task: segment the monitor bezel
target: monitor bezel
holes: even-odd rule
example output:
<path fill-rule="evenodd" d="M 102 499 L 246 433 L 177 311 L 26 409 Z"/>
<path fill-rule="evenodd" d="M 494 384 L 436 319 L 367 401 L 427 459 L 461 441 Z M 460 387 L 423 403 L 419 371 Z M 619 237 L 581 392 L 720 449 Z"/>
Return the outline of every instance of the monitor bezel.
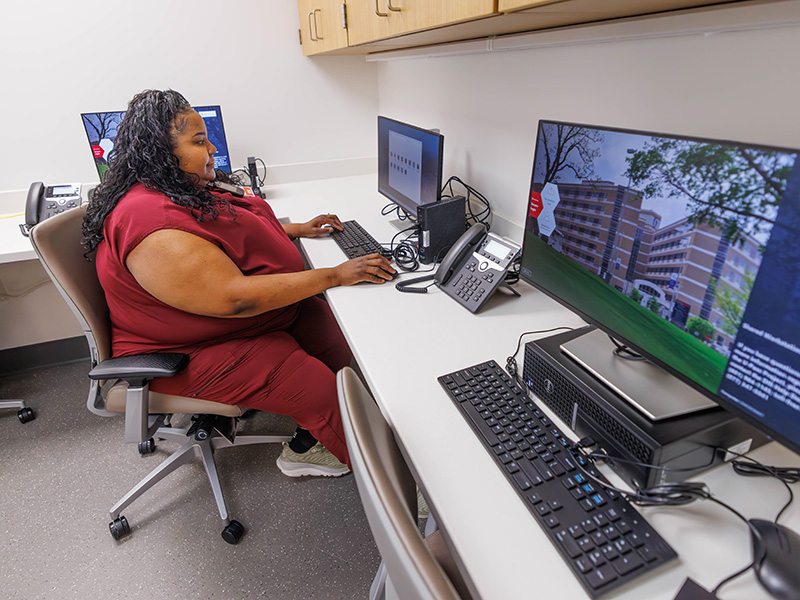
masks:
<path fill-rule="evenodd" d="M 224 172 L 228 173 L 232 173 L 233 169 L 231 165 L 230 154 L 230 150 L 225 129 L 225 124 L 220 105 L 200 105 L 190 107 L 196 111 L 214 109 L 217 111 L 222 131 L 223 138 L 225 139 L 226 149 L 228 160 L 228 169 L 215 167 Z M 93 145 L 89 136 L 89 132 L 86 128 L 84 117 L 92 115 L 105 114 L 124 114 L 128 111 L 124 110 L 110 110 L 108 111 L 93 111 L 80 113 L 82 126 L 91 150 Z M 98 165 L 96 161 L 94 161 L 95 168 L 98 174 L 98 178 L 102 181 L 103 178 Z"/>
<path fill-rule="evenodd" d="M 544 287 L 538 284 L 520 268 L 520 280 L 541 291 L 582 318 L 587 322 L 643 356 L 649 361 L 701 393 L 732 414 L 741 418 L 772 439 L 778 441 L 794 452 L 800 455 L 800 440 L 790 440 L 737 406 L 713 392 L 673 367 L 642 349 L 636 343 L 605 326 L 602 322 L 598 321 Z M 608 132 L 667 138 L 704 143 L 717 143 L 792 154 L 796 154 L 800 161 L 800 149 L 722 139 L 659 132 L 547 119 L 539 119 L 537 126 L 531 176 L 525 203 L 525 217 L 523 231 L 521 267 L 523 266 L 526 253 L 529 219 L 534 219 L 529 213 L 528 208 L 536 170 L 540 131 L 543 124 L 560 125 L 593 129 Z"/>
<path fill-rule="evenodd" d="M 222 133 L 226 146 L 226 154 L 228 161 L 228 165 L 227 169 L 218 167 L 215 168 L 227 173 L 232 173 L 233 169 L 231 165 L 230 152 L 229 144 L 227 138 L 227 134 L 225 130 L 225 124 L 220 105 L 199 105 L 197 106 L 192 106 L 192 109 L 199 113 L 202 110 L 206 110 L 213 109 L 217 111 Z"/>
<path fill-rule="evenodd" d="M 386 188 L 382 184 L 381 174 L 388 172 L 388 158 L 385 154 L 380 152 L 381 121 L 402 126 L 428 136 L 435 137 L 437 141 L 436 190 L 436 198 L 430 202 L 438 202 L 441 198 L 443 171 L 444 137 L 441 133 L 387 117 L 379 115 L 377 127 L 378 137 L 378 192 L 416 219 L 418 214 L 417 207 L 422 204 L 428 204 L 423 202 L 417 203 L 396 190 L 388 186 L 388 174 L 386 177 L 387 181 Z"/>
<path fill-rule="evenodd" d="M 85 116 L 104 114 L 120 114 L 124 115 L 126 111 L 124 110 L 113 110 L 111 111 L 98 111 L 84 112 L 80 113 L 81 119 L 81 123 L 83 127 L 86 138 L 90 146 L 90 150 L 92 153 L 93 163 L 98 174 L 98 178 L 101 182 L 103 179 L 99 166 L 95 159 L 93 149 L 93 144 L 89 136 L 89 132 L 86 127 Z"/>

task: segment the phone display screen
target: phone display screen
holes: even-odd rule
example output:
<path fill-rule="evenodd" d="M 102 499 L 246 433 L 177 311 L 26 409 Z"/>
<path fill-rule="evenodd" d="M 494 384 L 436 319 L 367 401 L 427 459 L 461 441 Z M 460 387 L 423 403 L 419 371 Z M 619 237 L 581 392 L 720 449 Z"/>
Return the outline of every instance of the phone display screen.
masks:
<path fill-rule="evenodd" d="M 66 185 L 62 186 L 54 186 L 52 189 L 52 193 L 54 196 L 71 195 L 75 194 L 75 190 L 74 186 L 70 185 Z"/>
<path fill-rule="evenodd" d="M 509 249 L 504 245 L 500 243 L 495 240 L 491 240 L 485 245 L 484 251 L 499 260 L 503 260 L 508 253 Z"/>

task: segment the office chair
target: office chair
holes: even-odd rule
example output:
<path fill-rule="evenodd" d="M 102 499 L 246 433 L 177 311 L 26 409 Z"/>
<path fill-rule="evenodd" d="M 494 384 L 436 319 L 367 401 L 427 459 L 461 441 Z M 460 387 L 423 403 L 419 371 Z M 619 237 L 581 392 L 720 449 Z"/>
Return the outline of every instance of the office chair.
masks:
<path fill-rule="evenodd" d="M 138 444 L 140 454 L 149 454 L 155 450 L 155 438 L 182 442 L 182 446 L 166 459 L 110 509 L 110 533 L 117 540 L 130 533 L 130 526 L 122 511 L 146 491 L 196 455 L 205 468 L 224 527 L 222 537 L 228 543 L 237 544 L 244 532 L 243 525 L 228 516 L 214 460 L 215 450 L 245 445 L 290 441 L 289 435 L 235 436 L 235 420 L 246 411 L 241 407 L 200 399 L 167 395 L 149 391 L 149 383 L 153 378 L 173 376 L 188 364 L 187 355 L 171 353 L 147 354 L 111 359 L 111 325 L 104 293 L 96 274 L 94 263 L 85 260 L 81 237 L 81 225 L 86 207 L 77 207 L 49 218 L 34 226 L 31 232 L 31 242 L 44 268 L 80 323 L 88 342 L 92 369 L 89 373 L 90 385 L 87 406 L 90 411 L 101 416 L 125 415 L 125 442 Z M 171 428 L 170 423 L 173 414 L 202 414 L 189 429 Z"/>
<path fill-rule="evenodd" d="M 26 405 L 25 401 L 21 400 L 0 400 L 0 410 L 16 408 L 18 409 L 17 416 L 20 422 L 24 424 L 29 422 L 35 419 L 35 414 L 33 410 Z"/>
<path fill-rule="evenodd" d="M 370 600 L 397 596 L 406 600 L 458 600 L 471 598 L 467 588 L 441 536 L 441 530 L 423 539 L 417 524 L 416 484 L 391 430 L 371 396 L 352 369 L 347 366 L 337 374 L 337 390 L 347 444 L 358 489 L 372 533 L 383 560 L 370 590 Z"/>

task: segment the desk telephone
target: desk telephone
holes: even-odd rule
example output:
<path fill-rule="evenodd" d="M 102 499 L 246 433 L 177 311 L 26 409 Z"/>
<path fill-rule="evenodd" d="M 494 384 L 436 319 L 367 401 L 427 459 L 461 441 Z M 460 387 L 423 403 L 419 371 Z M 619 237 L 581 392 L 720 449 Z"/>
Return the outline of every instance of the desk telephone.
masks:
<path fill-rule="evenodd" d="M 33 182 L 29 189 L 26 202 L 25 223 L 20 225 L 23 235 L 28 236 L 32 227 L 45 219 L 80 205 L 82 200 L 81 195 L 81 184 L 65 184 L 46 186 L 41 182 Z"/>
<path fill-rule="evenodd" d="M 438 287 L 464 307 L 474 313 L 479 311 L 498 286 L 505 285 L 505 275 L 520 251 L 517 245 L 489 232 L 482 223 L 477 223 L 468 229 L 452 246 L 433 276 L 429 276 L 396 284 L 397 289 L 401 291 L 424 292 L 428 288 L 408 288 L 410 284 L 433 279 Z M 519 296 L 518 292 L 509 287 L 514 294 Z"/>

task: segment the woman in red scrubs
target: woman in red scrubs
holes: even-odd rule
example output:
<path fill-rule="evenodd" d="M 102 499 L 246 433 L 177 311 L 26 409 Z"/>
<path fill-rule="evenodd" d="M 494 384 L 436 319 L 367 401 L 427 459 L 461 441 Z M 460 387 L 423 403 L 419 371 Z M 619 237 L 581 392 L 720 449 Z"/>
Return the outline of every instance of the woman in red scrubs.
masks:
<path fill-rule="evenodd" d="M 108 301 L 112 325 L 112 352 L 115 357 L 148 352 L 180 352 L 190 355 L 188 367 L 175 377 L 152 380 L 151 390 L 221 402 L 292 416 L 299 426 L 292 441 L 285 445 L 277 462 L 284 474 L 337 476 L 348 472 L 349 459 L 336 397 L 335 373 L 352 360 L 351 352 L 326 302 L 317 296 L 329 288 L 362 282 L 385 283 L 395 273 L 387 260 L 378 254 L 353 259 L 332 268 L 305 270 L 293 238 L 325 235 L 330 227 L 342 229 L 336 215 L 321 215 L 303 224 L 280 224 L 268 204 L 259 198 L 239 198 L 216 191 L 209 185 L 219 178 L 230 182 L 230 176 L 214 169 L 215 148 L 208 138 L 204 121 L 178 92 L 148 90 L 133 97 L 117 134 L 110 167 L 90 202 L 82 229 L 88 256 L 96 261 L 97 272 Z"/>

